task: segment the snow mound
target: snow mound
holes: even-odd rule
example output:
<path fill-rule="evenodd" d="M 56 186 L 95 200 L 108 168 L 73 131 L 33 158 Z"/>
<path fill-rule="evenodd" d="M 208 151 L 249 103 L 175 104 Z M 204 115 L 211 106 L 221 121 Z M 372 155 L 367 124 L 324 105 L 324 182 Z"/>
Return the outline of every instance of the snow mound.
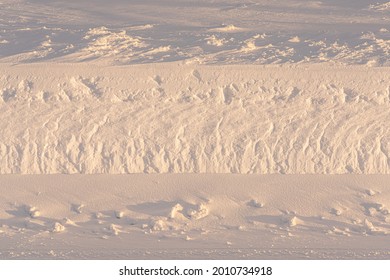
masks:
<path fill-rule="evenodd" d="M 56 222 L 53 227 L 52 232 L 55 233 L 60 233 L 64 231 L 65 231 L 66 228 L 60 223 Z"/>
<path fill-rule="evenodd" d="M 207 217 L 209 214 L 209 210 L 207 206 L 203 204 L 200 204 L 197 209 L 192 209 L 188 211 L 188 216 L 192 219 L 198 220 Z"/>

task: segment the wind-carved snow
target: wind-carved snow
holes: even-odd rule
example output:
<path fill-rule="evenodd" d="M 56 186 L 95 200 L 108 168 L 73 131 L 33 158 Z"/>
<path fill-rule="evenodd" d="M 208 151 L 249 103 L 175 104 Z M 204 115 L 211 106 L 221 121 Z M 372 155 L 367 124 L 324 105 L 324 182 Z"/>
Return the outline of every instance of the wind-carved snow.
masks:
<path fill-rule="evenodd" d="M 382 11 L 389 11 L 390 9 L 390 2 L 388 2 L 381 4 L 379 3 L 370 5 L 369 8 L 373 10 Z"/>
<path fill-rule="evenodd" d="M 183 0 L 173 10 L 170 1 L 141 1 L 133 2 L 114 0 L 108 2 L 100 1 L 99 5 L 85 1 L 65 1 L 23 0 L 17 1 L 5 0 L 0 3 L 0 62 L 12 63 L 46 62 L 51 61 L 72 63 L 76 62 L 97 61 L 109 64 L 132 64 L 183 61 L 187 63 L 218 64 L 294 64 L 329 63 L 349 65 L 354 64 L 373 66 L 389 66 L 390 46 L 390 33 L 388 29 L 390 18 L 385 16 L 389 9 L 389 2 L 376 2 L 369 0 L 362 0 L 357 2 L 325 0 L 321 1 L 276 1 L 259 0 L 254 3 L 243 3 L 237 0 L 220 0 L 211 2 Z"/>
<path fill-rule="evenodd" d="M 217 67 L 196 67 L 168 64 L 159 66 L 115 67 L 97 67 L 65 65 L 54 65 L 47 70 L 44 65 L 2 66 L 0 72 L 0 111 L 2 121 L 0 125 L 0 173 L 32 173 L 37 174 L 70 173 L 175 173 L 189 172 L 220 173 L 295 174 L 390 173 L 390 100 L 390 80 L 388 68 L 366 68 L 362 67 L 332 68 L 314 66 L 289 68 L 244 66 Z"/>
<path fill-rule="evenodd" d="M 148 45 L 144 43 L 141 39 L 127 35 L 125 31 L 114 32 L 109 30 L 105 27 L 100 28 L 96 28 L 89 30 L 84 38 L 85 40 L 89 40 L 91 43 L 87 44 L 89 45 L 81 50 L 80 51 L 80 55 L 83 59 L 94 58 L 99 58 L 117 55 L 119 54 L 123 56 L 126 55 L 131 55 L 135 51 L 132 49 L 137 49 L 147 47 Z"/>

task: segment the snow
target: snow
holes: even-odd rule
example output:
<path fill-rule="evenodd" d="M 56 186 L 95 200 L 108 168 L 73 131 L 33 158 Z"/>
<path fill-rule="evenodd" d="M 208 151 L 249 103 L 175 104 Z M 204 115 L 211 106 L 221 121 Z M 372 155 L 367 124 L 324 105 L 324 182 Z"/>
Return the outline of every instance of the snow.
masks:
<path fill-rule="evenodd" d="M 334 67 L 322 65 L 280 67 L 272 66 L 224 66 L 222 75 L 220 66 L 169 64 L 126 66 L 94 66 L 90 64 L 44 64 L 2 65 L 0 72 L 0 107 L 1 111 L 0 136 L 0 173 L 38 174 L 77 173 L 87 174 L 106 173 L 114 174 L 137 173 L 203 173 L 284 174 L 390 174 L 390 132 L 388 124 L 390 120 L 390 79 L 388 67 L 369 68 L 361 66 Z"/>
<path fill-rule="evenodd" d="M 112 1 L 92 0 L 83 1 L 13 0 L 5 0 L 0 3 L 0 62 L 18 63 L 33 62 L 85 62 L 98 61 L 110 64 L 132 64 L 183 61 L 190 63 L 213 64 L 248 64 L 327 63 L 389 66 L 390 34 L 387 30 L 390 24 L 389 9 L 389 2 L 369 0 L 337 1 L 332 0 L 314 1 L 292 0 L 286 1 L 252 0 L 244 2 L 237 0 L 194 1 L 190 0 L 136 1 L 116 0 Z"/>
<path fill-rule="evenodd" d="M 388 175 L 291 175 L 193 174 L 135 174 L 129 175 L 3 175 L 0 179 L 2 194 L 0 198 L 0 254 L 1 259 L 50 258 L 58 259 L 77 258 L 159 258 L 164 259 L 168 258 L 289 259 L 334 258 L 381 259 L 389 257 L 389 207 L 390 197 Z M 42 213 L 34 218 L 25 211 L 27 205 L 32 205 Z M 84 205 L 82 213 L 74 212 L 74 205 Z M 367 194 L 367 189 L 375 189 L 376 195 Z M 254 201 L 264 201 L 260 208 Z M 334 209 L 343 210 L 337 214 Z"/>
<path fill-rule="evenodd" d="M 111 0 L 0 0 L 0 259 L 206 259 L 389 259 L 390 147 L 390 32 L 389 2 L 369 0 L 324 1 L 214 0 Z"/>

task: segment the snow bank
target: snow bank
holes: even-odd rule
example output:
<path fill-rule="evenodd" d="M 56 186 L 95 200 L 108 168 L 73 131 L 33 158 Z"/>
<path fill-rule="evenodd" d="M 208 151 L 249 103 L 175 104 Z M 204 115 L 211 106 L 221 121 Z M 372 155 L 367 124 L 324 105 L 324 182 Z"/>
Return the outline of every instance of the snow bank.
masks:
<path fill-rule="evenodd" d="M 107 67 L 96 64 L 34 64 L 13 66 L 2 64 L 0 70 L 0 173 L 42 174 L 65 173 L 178 173 L 186 172 L 219 173 L 297 174 L 390 173 L 390 77 L 388 68 L 305 66 L 273 66 L 197 66 L 181 64 L 169 64 Z"/>

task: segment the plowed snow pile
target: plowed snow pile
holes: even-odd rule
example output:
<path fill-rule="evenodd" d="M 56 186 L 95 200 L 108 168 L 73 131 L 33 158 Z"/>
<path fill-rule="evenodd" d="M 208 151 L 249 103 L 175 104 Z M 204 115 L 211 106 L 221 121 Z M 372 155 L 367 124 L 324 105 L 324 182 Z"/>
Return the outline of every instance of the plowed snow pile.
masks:
<path fill-rule="evenodd" d="M 389 2 L 369 0 L 323 1 L 209 0 L 111 0 L 0 0 L 0 259 L 119 258 L 342 258 L 385 259 L 390 255 L 390 35 Z"/>

